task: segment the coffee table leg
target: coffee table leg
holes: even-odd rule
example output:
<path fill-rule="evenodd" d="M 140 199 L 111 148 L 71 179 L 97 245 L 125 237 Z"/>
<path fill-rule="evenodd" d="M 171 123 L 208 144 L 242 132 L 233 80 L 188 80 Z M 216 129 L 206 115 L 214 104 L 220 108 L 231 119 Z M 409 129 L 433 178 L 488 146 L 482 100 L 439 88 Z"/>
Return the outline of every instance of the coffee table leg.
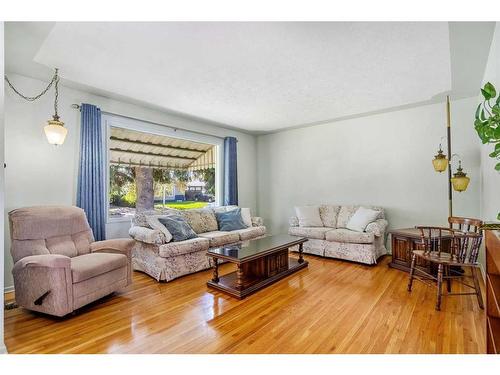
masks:
<path fill-rule="evenodd" d="M 213 258 L 214 266 L 213 270 L 213 274 L 212 281 L 215 282 L 219 282 L 218 267 L 218 260 L 217 258 Z"/>
<path fill-rule="evenodd" d="M 298 263 L 302 263 L 304 262 L 303 255 L 303 243 L 300 243 L 299 246 L 299 256 Z"/>
<path fill-rule="evenodd" d="M 240 290 L 243 286 L 243 273 L 242 266 L 243 265 L 239 264 L 237 266 L 237 286 Z"/>

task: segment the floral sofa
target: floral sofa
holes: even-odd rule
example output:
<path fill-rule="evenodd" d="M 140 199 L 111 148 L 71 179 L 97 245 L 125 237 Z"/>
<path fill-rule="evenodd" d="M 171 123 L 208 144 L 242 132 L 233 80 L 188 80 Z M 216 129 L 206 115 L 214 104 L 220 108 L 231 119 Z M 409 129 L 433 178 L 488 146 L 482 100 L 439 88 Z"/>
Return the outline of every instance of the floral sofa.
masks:
<path fill-rule="evenodd" d="M 247 228 L 233 231 L 219 231 L 215 214 L 215 210 L 229 210 L 236 206 L 224 206 L 226 207 L 186 210 L 180 210 L 166 209 L 161 212 L 155 211 L 146 211 L 135 215 L 128 234 L 135 240 L 135 245 L 132 250 L 132 265 L 134 270 L 144 272 L 158 281 L 170 281 L 181 276 L 193 273 L 210 268 L 211 264 L 206 254 L 207 249 L 240 242 L 265 236 L 266 230 L 262 218 L 248 216 L 249 222 Z M 160 226 L 154 225 L 158 216 L 174 214 L 184 217 L 193 230 L 197 233 L 198 237 L 183 241 L 175 242 L 167 242 L 165 234 Z"/>
<path fill-rule="evenodd" d="M 358 232 L 347 229 L 346 225 L 360 206 L 351 205 L 347 206 L 329 205 L 319 205 L 320 216 L 323 226 L 307 227 L 303 227 L 299 226 L 299 221 L 296 216 L 290 217 L 290 223 L 289 234 L 291 235 L 307 237 L 309 240 L 303 244 L 303 249 L 304 253 L 368 264 L 376 264 L 379 257 L 388 253 L 385 246 L 385 234 L 388 223 L 385 219 L 384 209 L 379 207 L 365 206 L 380 212 L 376 220 L 368 224 L 364 232 Z M 298 247 L 294 247 L 291 251 L 298 251 Z"/>

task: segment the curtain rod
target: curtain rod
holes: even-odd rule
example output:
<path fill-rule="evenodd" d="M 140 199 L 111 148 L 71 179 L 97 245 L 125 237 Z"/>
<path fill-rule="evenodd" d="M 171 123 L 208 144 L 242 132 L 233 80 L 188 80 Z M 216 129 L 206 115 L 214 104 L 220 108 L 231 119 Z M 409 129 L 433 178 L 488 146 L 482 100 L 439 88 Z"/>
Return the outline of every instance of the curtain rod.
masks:
<path fill-rule="evenodd" d="M 104 111 L 101 112 L 107 114 L 111 115 L 130 119 L 144 122 L 169 128 L 175 131 L 179 130 L 188 132 L 207 136 L 206 135 L 224 140 L 226 138 L 225 137 L 209 134 L 197 131 L 184 128 L 175 127 L 168 125 L 158 123 L 146 120 L 139 119 L 110 112 Z M 73 103 L 72 105 L 71 103 L 71 108 L 79 110 L 81 110 L 81 105 Z M 238 140 L 235 136 L 237 142 L 239 141 Z"/>

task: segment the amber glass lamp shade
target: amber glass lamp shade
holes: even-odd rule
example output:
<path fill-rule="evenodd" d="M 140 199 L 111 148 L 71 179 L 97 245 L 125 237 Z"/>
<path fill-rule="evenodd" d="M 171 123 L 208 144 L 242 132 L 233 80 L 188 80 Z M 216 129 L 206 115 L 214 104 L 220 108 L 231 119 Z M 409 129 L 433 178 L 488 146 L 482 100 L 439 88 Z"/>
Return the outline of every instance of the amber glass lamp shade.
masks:
<path fill-rule="evenodd" d="M 53 145 L 62 145 L 64 142 L 67 134 L 67 130 L 64 126 L 64 122 L 60 121 L 58 116 L 54 116 L 53 119 L 48 121 L 48 125 L 45 126 L 44 129 L 45 134 L 49 143 Z"/>
<path fill-rule="evenodd" d="M 448 165 L 448 160 L 441 149 L 442 148 L 439 148 L 437 156 L 436 154 L 433 160 L 432 159 L 433 166 L 436 172 L 441 172 L 445 171 Z"/>
<path fill-rule="evenodd" d="M 456 173 L 455 172 L 452 178 L 451 177 L 451 182 L 454 190 L 460 192 L 465 191 L 467 188 L 470 181 L 470 178 L 465 175 L 467 174 L 463 172 L 461 165 L 461 161 L 460 160 L 459 165 L 459 166 Z"/>

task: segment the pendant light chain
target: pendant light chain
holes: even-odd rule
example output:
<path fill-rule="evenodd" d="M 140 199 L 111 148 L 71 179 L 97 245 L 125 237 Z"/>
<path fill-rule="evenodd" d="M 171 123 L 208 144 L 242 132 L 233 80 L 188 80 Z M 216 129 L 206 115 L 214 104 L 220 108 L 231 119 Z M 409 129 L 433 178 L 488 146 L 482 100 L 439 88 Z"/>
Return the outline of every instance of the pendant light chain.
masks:
<path fill-rule="evenodd" d="M 55 72 L 55 73 L 52 79 L 46 88 L 39 94 L 35 96 L 29 97 L 31 96 L 26 96 L 19 92 L 12 84 L 6 75 L 4 77 L 5 80 L 13 91 L 22 98 L 28 101 L 34 101 L 38 99 L 48 92 L 47 91 L 51 88 L 53 84 L 55 84 L 56 92 L 56 101 L 55 105 L 56 115 L 57 113 L 57 107 L 58 85 L 59 78 L 58 74 L 58 70 L 56 67 Z"/>
<path fill-rule="evenodd" d="M 58 70 L 56 67 L 55 72 L 55 74 L 53 80 L 55 83 L 55 92 L 54 109 L 54 113 L 55 111 L 54 117 L 58 119 L 59 118 L 58 113 L 58 101 L 59 91 L 58 87 L 59 81 Z"/>

